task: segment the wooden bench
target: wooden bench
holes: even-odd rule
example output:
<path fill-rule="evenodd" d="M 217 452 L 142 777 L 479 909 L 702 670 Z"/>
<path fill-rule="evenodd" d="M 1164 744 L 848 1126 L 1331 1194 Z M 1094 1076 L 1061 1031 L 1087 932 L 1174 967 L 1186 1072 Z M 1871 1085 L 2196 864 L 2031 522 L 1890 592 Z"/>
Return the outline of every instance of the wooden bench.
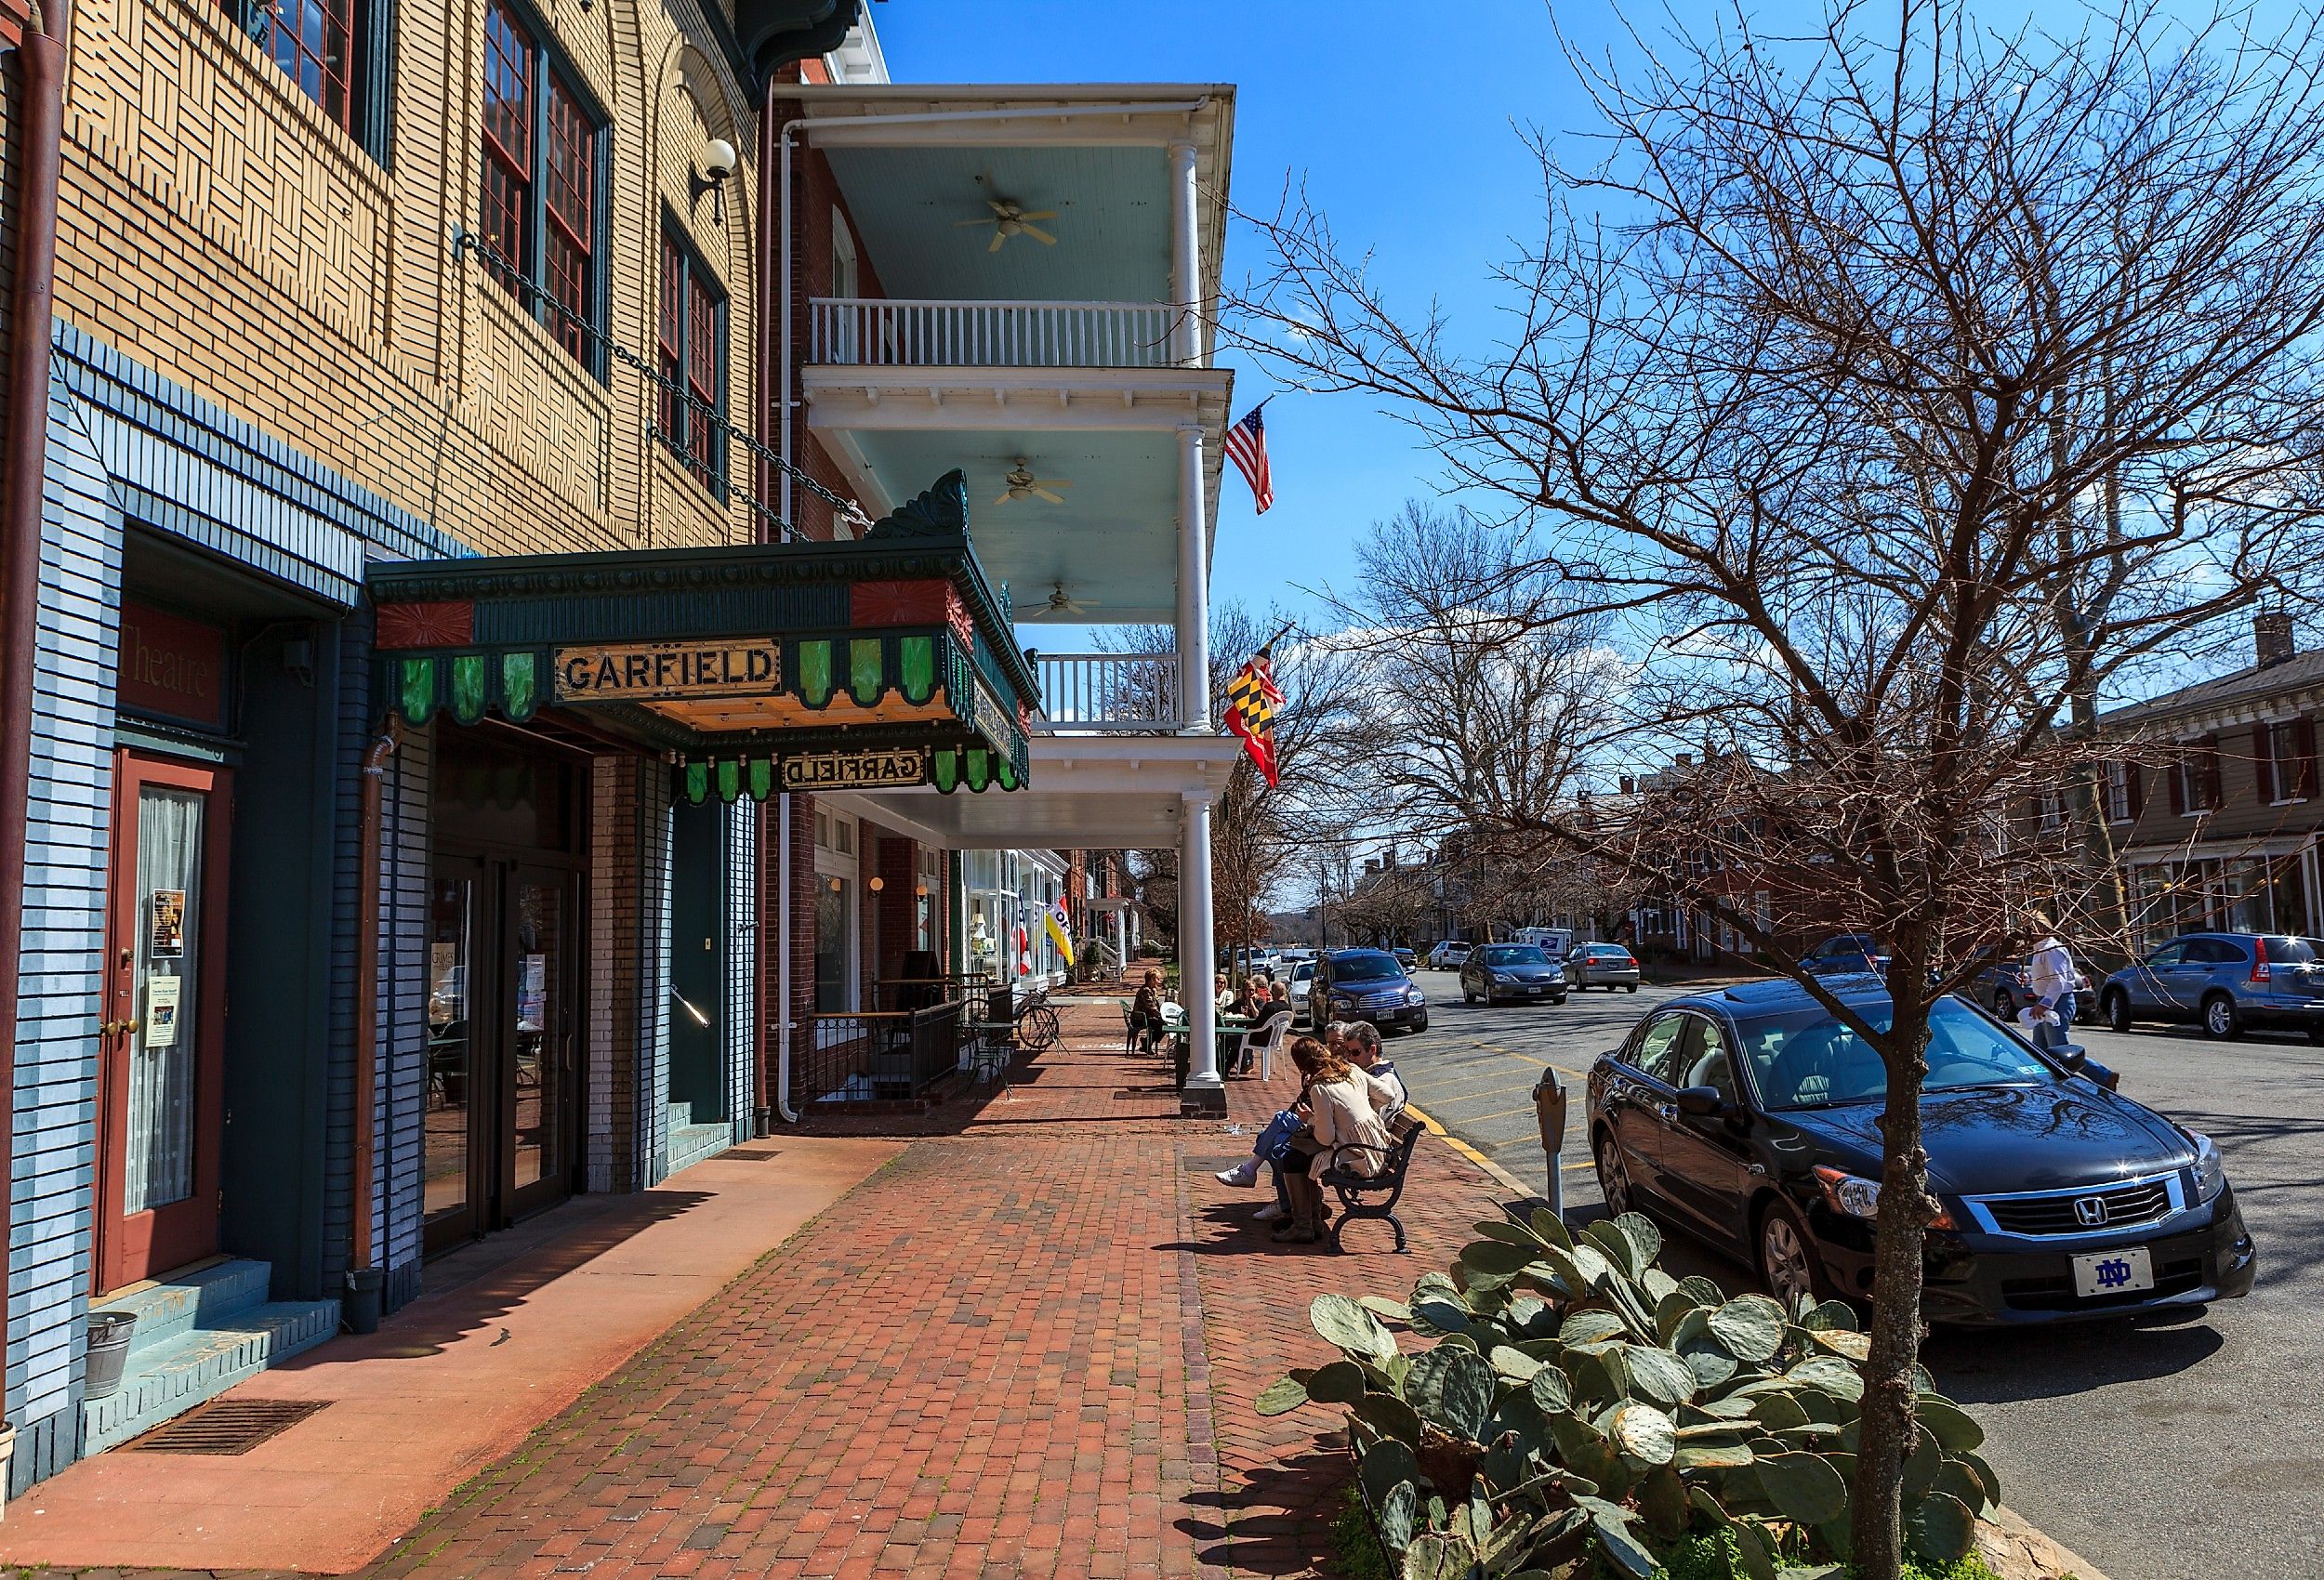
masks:
<path fill-rule="evenodd" d="M 1342 1252 L 1341 1236 L 1348 1222 L 1358 1218 L 1384 1220 L 1394 1230 L 1396 1254 L 1407 1250 L 1406 1231 L 1393 1211 L 1403 1192 L 1412 1155 L 1425 1126 L 1409 1113 L 1400 1113 L 1387 1124 L 1391 1145 L 1384 1150 L 1350 1142 L 1334 1148 L 1331 1166 L 1316 1178 L 1318 1184 L 1331 1188 L 1338 1196 L 1341 1208 L 1331 1227 L 1332 1251 Z M 1367 1152 L 1382 1160 L 1377 1172 L 1368 1176 L 1340 1166 L 1342 1153 Z"/>

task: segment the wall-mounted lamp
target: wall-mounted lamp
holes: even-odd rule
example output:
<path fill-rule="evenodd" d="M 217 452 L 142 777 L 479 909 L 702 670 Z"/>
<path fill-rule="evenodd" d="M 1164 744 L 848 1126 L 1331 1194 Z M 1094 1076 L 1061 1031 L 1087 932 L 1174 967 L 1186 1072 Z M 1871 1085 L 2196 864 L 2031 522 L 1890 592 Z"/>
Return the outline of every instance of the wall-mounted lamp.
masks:
<path fill-rule="evenodd" d="M 713 196 L 712 224 L 723 227 L 723 185 L 737 171 L 738 156 L 734 145 L 721 138 L 714 138 L 706 145 L 702 152 L 700 171 L 690 171 L 690 192 L 696 202 L 706 191 Z"/>
<path fill-rule="evenodd" d="M 929 891 L 926 883 L 919 883 L 915 886 L 915 894 L 917 898 L 923 899 L 927 898 Z"/>
<path fill-rule="evenodd" d="M 829 889 L 835 893 L 842 890 L 844 886 L 840 878 L 834 876 L 829 879 Z"/>
<path fill-rule="evenodd" d="M 884 880 L 881 876 L 874 876 L 868 881 L 867 887 L 873 893 L 879 893 L 884 888 Z"/>

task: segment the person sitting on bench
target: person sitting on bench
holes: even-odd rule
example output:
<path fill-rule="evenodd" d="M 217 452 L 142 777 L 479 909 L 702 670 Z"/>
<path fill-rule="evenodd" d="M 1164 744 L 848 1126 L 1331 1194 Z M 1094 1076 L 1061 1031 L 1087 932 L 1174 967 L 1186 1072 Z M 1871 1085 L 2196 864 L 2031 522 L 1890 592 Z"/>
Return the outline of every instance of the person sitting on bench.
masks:
<path fill-rule="evenodd" d="M 1130 1013 L 1130 1030 L 1140 1037 L 1142 1050 L 1151 1054 L 1157 1046 L 1166 1025 L 1162 1006 L 1162 978 L 1159 970 L 1150 969 L 1145 972 L 1142 982 L 1135 996 Z"/>
<path fill-rule="evenodd" d="M 1383 1058 L 1380 1039 L 1377 1028 L 1368 1022 L 1334 1021 L 1327 1031 L 1327 1045 L 1367 1077 L 1375 1107 L 1383 1125 L 1393 1121 L 1408 1101 L 1408 1094 L 1392 1061 Z"/>

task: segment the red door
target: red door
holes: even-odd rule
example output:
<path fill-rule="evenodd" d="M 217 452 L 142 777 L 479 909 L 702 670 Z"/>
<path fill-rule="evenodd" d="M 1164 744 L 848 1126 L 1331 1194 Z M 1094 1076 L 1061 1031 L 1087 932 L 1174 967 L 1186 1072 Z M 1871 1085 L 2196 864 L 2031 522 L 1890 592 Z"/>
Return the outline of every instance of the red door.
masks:
<path fill-rule="evenodd" d="M 229 770 L 146 757 L 116 752 L 104 990 L 99 1007 L 99 1204 L 95 1287 L 100 1294 L 212 1255 L 218 1247 L 227 865 L 231 803 Z"/>

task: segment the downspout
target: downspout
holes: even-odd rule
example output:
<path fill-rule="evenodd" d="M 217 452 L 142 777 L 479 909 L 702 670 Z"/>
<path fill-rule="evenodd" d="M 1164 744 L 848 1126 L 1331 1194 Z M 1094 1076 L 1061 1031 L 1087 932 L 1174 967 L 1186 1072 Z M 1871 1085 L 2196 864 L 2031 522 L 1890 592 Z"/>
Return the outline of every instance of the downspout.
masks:
<path fill-rule="evenodd" d="M 975 123 L 1008 120 L 1042 120 L 1080 116 L 1198 112 L 1209 103 L 1208 96 L 1190 99 L 1155 102 L 1033 106 L 975 111 L 804 117 L 785 123 L 777 136 L 779 176 L 779 280 L 783 285 L 778 308 L 781 393 L 774 413 L 780 434 L 778 449 L 782 463 L 780 514 L 786 527 L 792 519 L 794 447 L 793 439 L 793 320 L 796 305 L 788 286 L 792 276 L 792 156 L 794 133 L 823 127 L 855 127 Z M 770 87 L 767 119 L 772 120 L 773 95 Z"/>
<path fill-rule="evenodd" d="M 61 155 L 63 60 L 60 38 L 46 32 L 41 0 L 33 0 L 18 49 L 23 89 L 20 179 L 14 199 L 17 237 L 9 324 L 13 334 L 7 367 L 5 499 L 0 505 L 0 1182 L 11 1177 L 13 1090 L 20 981 L 36 667 L 40 560 Z M 0 1253 L 0 1309 L 7 1300 L 8 1258 Z M 0 1231 L 10 1222 L 9 1202 L 0 1195 Z"/>
<path fill-rule="evenodd" d="M 357 963 L 353 1023 L 354 1064 L 352 1088 L 352 1217 L 349 1261 L 350 1274 L 371 1269 L 375 1260 L 372 1232 L 376 1136 L 376 1086 L 379 907 L 383 783 L 388 760 L 401 745 L 401 723 L 391 719 L 387 731 L 372 744 L 362 764 L 359 816 Z"/>
<path fill-rule="evenodd" d="M 786 792 L 778 795 L 778 922 L 777 930 L 779 1016 L 777 1070 L 773 1092 L 775 1110 L 786 1124 L 798 1125 L 799 1117 L 790 1105 L 789 1087 L 792 1059 L 792 825 L 791 795 Z"/>

